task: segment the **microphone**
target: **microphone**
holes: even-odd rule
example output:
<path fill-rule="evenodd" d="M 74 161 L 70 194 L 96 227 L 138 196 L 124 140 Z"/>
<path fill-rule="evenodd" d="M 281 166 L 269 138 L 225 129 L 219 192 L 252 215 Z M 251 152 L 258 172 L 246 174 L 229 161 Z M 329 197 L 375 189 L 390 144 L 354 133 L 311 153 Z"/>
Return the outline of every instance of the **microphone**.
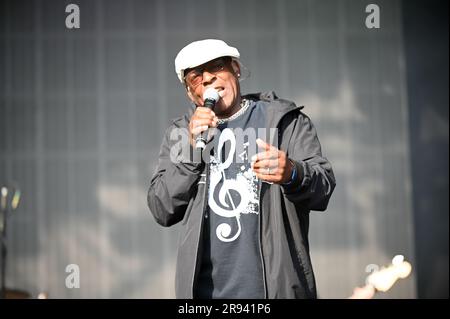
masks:
<path fill-rule="evenodd" d="M 210 109 L 213 109 L 216 103 L 219 99 L 220 97 L 218 93 L 215 89 L 211 88 L 209 88 L 204 92 L 203 96 L 204 102 L 204 107 L 206 107 Z M 203 149 L 207 146 L 206 145 L 208 134 L 208 129 L 197 136 L 196 141 L 196 148 L 199 149 Z"/>

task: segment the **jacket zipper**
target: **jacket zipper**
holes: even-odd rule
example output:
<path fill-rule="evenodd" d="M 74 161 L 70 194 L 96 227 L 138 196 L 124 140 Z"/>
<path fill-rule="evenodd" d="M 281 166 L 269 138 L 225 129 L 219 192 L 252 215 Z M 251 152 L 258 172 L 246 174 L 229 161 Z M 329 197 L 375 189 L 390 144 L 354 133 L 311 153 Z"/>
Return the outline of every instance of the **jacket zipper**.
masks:
<path fill-rule="evenodd" d="M 262 186 L 263 188 L 263 183 L 261 180 L 261 184 L 258 191 L 258 195 L 260 206 L 259 208 L 260 210 L 258 221 L 259 221 L 259 228 L 258 226 L 259 232 L 259 244 L 260 256 L 262 267 L 263 276 L 264 292 L 264 299 L 268 299 L 267 287 L 266 283 L 265 264 L 263 255 L 262 244 L 262 220 L 261 222 L 262 216 L 262 210 L 261 191 Z"/>
<path fill-rule="evenodd" d="M 262 205 L 261 194 L 261 190 L 263 186 L 263 181 L 261 181 L 261 185 L 258 191 L 258 195 L 260 205 L 259 224 L 259 247 L 262 266 L 263 275 L 264 291 L 264 298 L 268 300 L 268 295 L 266 279 L 266 274 L 264 258 L 262 246 L 262 220 L 261 222 L 262 216 Z M 291 112 L 296 110 L 300 108 L 298 106 L 294 109 L 289 111 L 284 114 L 278 119 L 275 127 L 278 128 L 278 126 L 281 121 L 284 117 L 285 116 Z M 281 145 L 279 143 L 280 135 L 278 137 L 278 149 Z"/>
<path fill-rule="evenodd" d="M 206 167 L 205 185 L 203 209 L 202 214 L 200 221 L 200 230 L 198 236 L 198 242 L 194 268 L 193 271 L 192 282 L 191 287 L 192 291 L 192 297 L 194 297 L 194 291 L 195 277 L 197 266 L 198 260 L 198 253 L 200 245 L 200 239 L 203 229 L 204 221 L 208 199 L 208 183 L 210 171 L 209 163 L 205 163 Z M 263 187 L 263 183 L 261 180 L 261 185 L 258 191 L 258 195 L 260 204 L 259 225 L 259 247 L 262 266 L 263 275 L 264 293 L 264 298 L 268 299 L 267 285 L 266 280 L 265 265 L 263 253 L 262 248 L 262 224 L 261 217 L 262 213 L 261 188 Z M 296 108 L 287 112 L 280 117 L 277 121 L 276 127 L 277 127 L 282 118 L 291 112 L 300 108 L 296 106 Z"/>
<path fill-rule="evenodd" d="M 209 187 L 208 183 L 210 171 L 209 163 L 205 163 L 206 167 L 205 183 L 204 189 L 205 187 L 204 194 L 204 199 L 203 203 L 202 214 L 200 220 L 200 230 L 198 236 L 198 241 L 197 250 L 195 258 L 195 263 L 193 271 L 192 282 L 191 286 L 192 292 L 192 298 L 194 298 L 195 293 L 194 289 L 195 285 L 195 278 L 198 261 L 198 255 L 200 244 L 200 240 L 203 229 L 204 222 L 209 195 L 208 193 Z"/>

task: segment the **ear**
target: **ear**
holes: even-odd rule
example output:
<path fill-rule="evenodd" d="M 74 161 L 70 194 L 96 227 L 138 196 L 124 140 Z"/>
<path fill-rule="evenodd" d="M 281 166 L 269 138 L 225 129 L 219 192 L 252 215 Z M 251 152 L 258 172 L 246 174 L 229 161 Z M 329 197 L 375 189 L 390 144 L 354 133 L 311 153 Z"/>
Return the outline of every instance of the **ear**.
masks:
<path fill-rule="evenodd" d="M 232 60 L 231 63 L 231 65 L 235 74 L 239 79 L 240 76 L 240 66 L 238 62 L 234 60 Z"/>

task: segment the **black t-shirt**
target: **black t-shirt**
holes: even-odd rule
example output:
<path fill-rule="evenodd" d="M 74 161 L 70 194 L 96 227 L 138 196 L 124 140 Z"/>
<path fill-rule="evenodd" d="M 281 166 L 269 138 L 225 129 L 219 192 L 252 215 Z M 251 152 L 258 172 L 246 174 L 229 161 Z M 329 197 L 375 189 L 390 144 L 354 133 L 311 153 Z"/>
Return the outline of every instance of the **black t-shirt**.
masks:
<path fill-rule="evenodd" d="M 249 101 L 249 105 L 245 112 L 234 119 L 218 125 L 220 132 L 211 142 L 214 146 L 211 157 L 210 168 L 208 210 L 205 215 L 203 231 L 203 245 L 201 266 L 196 287 L 196 298 L 249 298 L 260 299 L 265 297 L 264 288 L 263 263 L 260 244 L 260 204 L 259 200 L 261 184 L 251 169 L 250 160 L 253 155 L 261 151 L 257 149 L 256 138 L 261 137 L 261 132 L 265 129 L 266 118 L 265 109 L 260 102 Z"/>

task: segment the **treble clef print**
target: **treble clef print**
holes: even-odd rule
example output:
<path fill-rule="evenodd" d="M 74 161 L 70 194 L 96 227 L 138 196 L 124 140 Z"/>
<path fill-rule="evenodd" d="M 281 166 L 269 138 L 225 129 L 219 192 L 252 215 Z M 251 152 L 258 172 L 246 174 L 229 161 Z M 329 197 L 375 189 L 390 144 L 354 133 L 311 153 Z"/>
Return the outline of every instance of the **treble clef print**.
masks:
<path fill-rule="evenodd" d="M 237 176 L 236 179 L 226 179 L 225 170 L 232 164 L 236 148 L 236 140 L 232 130 L 226 127 L 221 133 L 218 144 L 218 153 L 217 155 L 218 163 L 211 172 L 210 190 L 208 203 L 213 212 L 220 216 L 228 218 L 236 218 L 236 222 L 238 228 L 235 236 L 229 237 L 232 229 L 229 223 L 221 223 L 216 229 L 216 234 L 219 239 L 224 242 L 230 242 L 238 238 L 241 232 L 241 223 L 240 218 L 241 214 L 246 208 L 250 200 L 250 194 L 246 186 L 246 178 L 242 176 Z M 232 144 L 224 162 L 221 162 L 224 145 L 228 140 Z M 240 200 L 237 206 L 230 193 L 231 189 L 240 195 Z M 222 184 L 218 194 L 218 203 L 214 197 L 215 190 L 218 185 L 223 180 Z"/>

